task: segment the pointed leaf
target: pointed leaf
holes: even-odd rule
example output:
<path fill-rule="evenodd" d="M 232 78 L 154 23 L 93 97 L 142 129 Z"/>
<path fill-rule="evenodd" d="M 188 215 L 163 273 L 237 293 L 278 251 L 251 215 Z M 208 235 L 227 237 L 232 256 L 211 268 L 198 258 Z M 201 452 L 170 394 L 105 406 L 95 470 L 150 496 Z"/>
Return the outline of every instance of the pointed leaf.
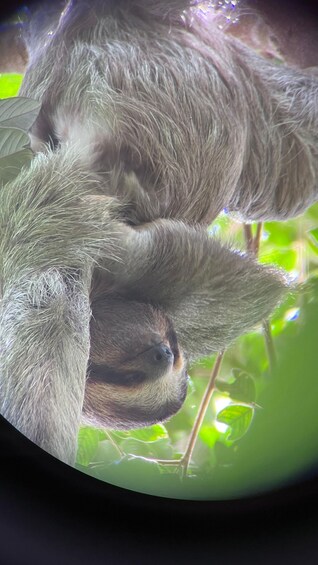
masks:
<path fill-rule="evenodd" d="M 217 387 L 219 391 L 228 393 L 232 399 L 246 403 L 254 403 L 256 399 L 256 389 L 254 380 L 252 376 L 245 372 L 238 369 L 233 369 L 232 373 L 235 379 L 233 383 L 228 383 L 224 381 L 220 380 L 217 381 Z"/>
<path fill-rule="evenodd" d="M 31 161 L 33 154 L 29 146 L 29 139 L 27 134 L 21 130 L 16 128 L 0 128 L 0 182 L 4 184 L 14 179 L 20 172 L 23 166 L 28 164 Z"/>
<path fill-rule="evenodd" d="M 228 406 L 222 410 L 217 414 L 217 421 L 218 421 L 227 425 L 230 426 L 231 430 L 228 439 L 235 441 L 243 437 L 247 431 L 251 423 L 253 416 L 254 411 L 252 407 L 243 405 L 233 405 Z"/>
<path fill-rule="evenodd" d="M 29 146 L 30 142 L 28 135 L 20 129 L 13 127 L 0 127 L 0 158 L 7 157 L 5 156 L 11 155 Z"/>
<path fill-rule="evenodd" d="M 28 131 L 34 122 L 38 115 L 41 107 L 41 103 L 35 100 L 24 97 L 14 97 L 0 100 L 0 127 L 16 127 Z"/>
<path fill-rule="evenodd" d="M 27 165 L 32 160 L 33 154 L 31 149 L 26 148 L 19 152 L 0 160 L 0 183 L 5 184 L 13 180 L 20 172 L 23 166 Z"/>

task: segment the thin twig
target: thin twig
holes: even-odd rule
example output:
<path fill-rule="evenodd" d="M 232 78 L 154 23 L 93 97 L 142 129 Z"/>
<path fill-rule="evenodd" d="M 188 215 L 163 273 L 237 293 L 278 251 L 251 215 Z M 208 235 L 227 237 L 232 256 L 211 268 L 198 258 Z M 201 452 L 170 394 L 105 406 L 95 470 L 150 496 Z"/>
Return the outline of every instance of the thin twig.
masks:
<path fill-rule="evenodd" d="M 262 232 L 262 228 L 263 226 L 262 222 L 259 222 L 257 225 L 256 233 L 254 238 L 253 239 L 253 249 L 255 256 L 256 257 L 257 257 L 259 252 L 260 242 Z"/>
<path fill-rule="evenodd" d="M 263 332 L 266 346 L 267 354 L 269 362 L 270 369 L 270 373 L 272 373 L 276 365 L 276 353 L 274 344 L 272 336 L 270 323 L 269 320 L 264 320 L 262 324 Z"/>
<path fill-rule="evenodd" d="M 252 254 L 256 257 L 258 256 L 261 236 L 262 230 L 262 226 L 263 224 L 261 222 L 257 224 L 255 237 L 253 235 L 252 228 L 251 224 L 244 224 L 243 229 L 244 227 L 244 231 L 245 243 L 247 252 Z"/>
<path fill-rule="evenodd" d="M 186 450 L 184 454 L 179 463 L 182 469 L 182 476 L 186 475 L 191 459 L 196 441 L 210 401 L 215 387 L 215 381 L 219 372 L 224 355 L 224 351 L 218 353 L 211 375 L 208 385 L 206 389 L 203 397 L 191 432 Z"/>
<path fill-rule="evenodd" d="M 250 224 L 244 224 L 244 232 L 246 247 L 248 252 L 253 254 L 257 259 L 258 255 L 262 230 L 262 222 L 258 223 L 255 236 L 253 236 L 252 232 L 252 228 Z M 263 334 L 264 336 L 267 354 L 270 368 L 270 372 L 272 372 L 276 364 L 276 353 L 274 343 L 272 336 L 270 324 L 268 320 L 264 320 L 262 323 Z"/>
<path fill-rule="evenodd" d="M 243 226 L 245 241 L 246 249 L 248 253 L 255 253 L 254 250 L 254 246 L 253 244 L 254 240 L 252 232 L 252 228 L 250 224 L 244 224 Z"/>
<path fill-rule="evenodd" d="M 173 466 L 178 466 L 180 463 L 181 459 L 150 459 L 153 461 L 157 463 L 162 465 Z"/>

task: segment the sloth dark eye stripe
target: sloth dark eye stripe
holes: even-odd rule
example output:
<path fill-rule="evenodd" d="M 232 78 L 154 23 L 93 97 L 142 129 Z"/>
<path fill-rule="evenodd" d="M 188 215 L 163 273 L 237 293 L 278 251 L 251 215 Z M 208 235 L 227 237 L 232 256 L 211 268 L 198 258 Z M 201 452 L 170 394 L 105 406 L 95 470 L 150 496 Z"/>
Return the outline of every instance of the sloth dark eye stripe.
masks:
<path fill-rule="evenodd" d="M 127 386 L 125 387 L 133 386 L 142 382 L 146 379 L 146 374 L 141 371 L 129 372 L 125 372 L 117 371 L 111 368 L 106 365 L 99 365 L 94 363 L 90 363 L 88 369 L 89 378 L 105 383 L 120 386 Z"/>

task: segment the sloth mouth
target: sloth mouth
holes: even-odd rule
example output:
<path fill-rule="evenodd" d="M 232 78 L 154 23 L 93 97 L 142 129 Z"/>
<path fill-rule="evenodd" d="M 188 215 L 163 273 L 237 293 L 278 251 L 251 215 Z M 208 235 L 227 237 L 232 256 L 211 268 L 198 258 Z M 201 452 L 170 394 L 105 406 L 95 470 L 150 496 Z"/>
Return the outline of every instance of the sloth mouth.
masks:
<path fill-rule="evenodd" d="M 124 394 L 108 393 L 105 397 L 103 389 L 99 388 L 98 379 L 92 378 L 91 384 L 86 391 L 84 406 L 84 413 L 89 422 L 91 417 L 98 426 L 104 427 L 109 429 L 128 430 L 145 427 L 166 421 L 180 410 L 185 400 L 187 392 L 188 378 L 186 370 L 179 376 L 177 390 L 174 385 L 160 392 L 160 387 L 155 388 L 149 397 L 149 390 L 145 393 L 142 387 L 133 398 L 128 391 Z M 163 392 L 165 396 L 165 401 L 162 396 Z M 94 391 L 95 384 L 98 388 Z"/>
<path fill-rule="evenodd" d="M 116 428 L 129 430 L 157 424 L 168 420 L 180 410 L 185 400 L 187 391 L 187 383 L 180 396 L 177 400 L 169 401 L 162 405 L 150 411 L 145 407 L 136 405 L 128 406 L 113 405 L 112 408 L 114 412 L 114 421 L 120 422 L 120 425 L 117 424 Z"/>

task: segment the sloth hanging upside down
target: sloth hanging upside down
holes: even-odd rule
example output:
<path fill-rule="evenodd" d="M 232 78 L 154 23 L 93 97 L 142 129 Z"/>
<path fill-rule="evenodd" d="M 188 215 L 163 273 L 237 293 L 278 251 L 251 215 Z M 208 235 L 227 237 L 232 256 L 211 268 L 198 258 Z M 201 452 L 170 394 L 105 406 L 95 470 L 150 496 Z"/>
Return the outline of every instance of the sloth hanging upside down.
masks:
<path fill-rule="evenodd" d="M 225 246 L 207 234 L 207 227 L 224 208 L 247 220 L 283 220 L 301 213 L 318 198 L 318 79 L 312 74 L 264 59 L 230 35 L 219 30 L 213 18 L 189 0 L 76 0 L 68 2 L 61 12 L 42 21 L 36 12 L 28 34 L 29 61 L 20 94 L 42 102 L 40 113 L 29 134 L 35 155 L 30 167 L 0 190 L 1 314 L 1 367 L 0 412 L 20 431 L 50 453 L 71 465 L 74 461 L 80 420 L 114 429 L 141 427 L 167 419 L 181 407 L 186 395 L 188 362 L 222 349 L 270 314 L 288 287 L 284 274 L 273 267 L 258 264 L 251 256 Z"/>

